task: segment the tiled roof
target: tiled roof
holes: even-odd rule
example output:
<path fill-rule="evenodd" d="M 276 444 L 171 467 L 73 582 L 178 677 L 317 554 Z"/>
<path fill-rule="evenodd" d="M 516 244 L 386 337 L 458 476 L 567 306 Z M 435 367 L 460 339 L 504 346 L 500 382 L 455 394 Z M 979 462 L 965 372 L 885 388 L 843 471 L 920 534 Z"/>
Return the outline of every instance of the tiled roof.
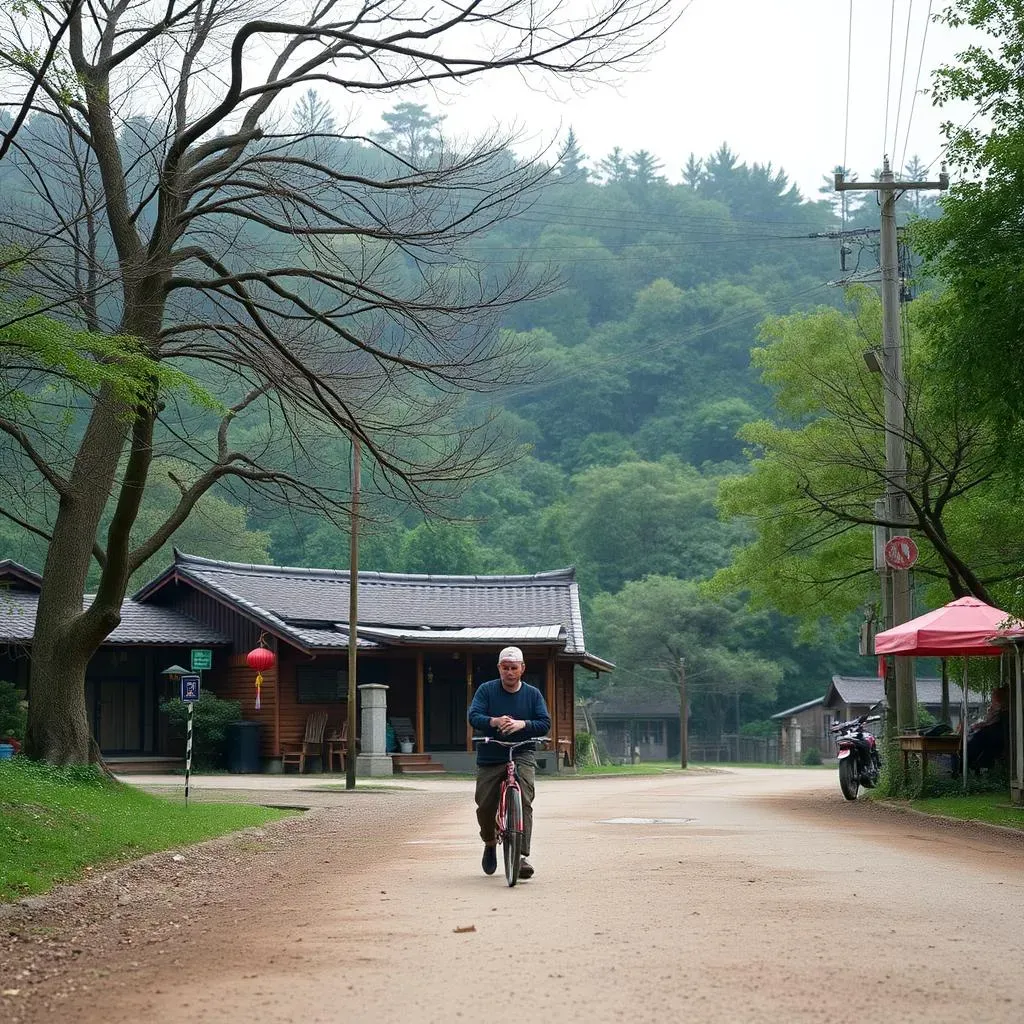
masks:
<path fill-rule="evenodd" d="M 121 608 L 122 623 L 103 641 L 104 645 L 157 645 L 230 644 L 230 638 L 221 632 L 175 610 L 139 603 L 127 598 Z M 11 590 L 6 592 L 0 591 L 0 643 L 26 643 L 31 641 L 34 633 L 38 595 L 35 591 Z M 83 607 L 88 607 L 93 599 L 92 595 L 86 595 Z"/>
<path fill-rule="evenodd" d="M 625 694 L 603 699 L 597 699 L 589 707 L 590 714 L 595 718 L 656 718 L 663 717 L 679 719 L 680 710 L 679 700 L 675 697 L 653 698 L 643 695 L 632 696 Z"/>
<path fill-rule="evenodd" d="M 501 576 L 455 576 L 360 572 L 358 590 L 360 638 L 413 642 L 413 631 L 426 643 L 429 629 L 448 642 L 560 642 L 562 633 L 550 638 L 550 630 L 564 631 L 564 652 L 581 656 L 591 666 L 609 670 L 612 666 L 586 653 L 574 568 L 529 575 Z M 288 635 L 308 637 L 309 646 L 344 646 L 349 608 L 349 575 L 348 571 L 239 564 L 197 557 L 176 551 L 174 564 L 135 595 L 136 600 L 149 603 L 168 580 L 184 580 L 235 605 Z"/>
<path fill-rule="evenodd" d="M 566 630 L 561 626 L 555 624 L 548 626 L 502 627 L 471 627 L 439 630 L 403 629 L 384 627 L 359 627 L 360 638 L 378 638 L 382 640 L 435 644 L 472 643 L 504 644 L 509 643 L 537 643 L 548 644 L 557 643 L 564 638 Z"/>
<path fill-rule="evenodd" d="M 882 700 L 884 695 L 883 681 L 876 677 L 849 677 L 833 674 L 831 685 L 826 695 L 824 703 L 826 707 L 832 707 L 837 704 L 858 705 L 872 705 Z M 916 682 L 918 703 L 928 706 L 941 705 L 941 680 L 933 677 L 917 677 Z M 961 704 L 961 688 L 951 680 L 948 685 L 950 703 L 955 706 Z M 969 690 L 969 703 L 973 706 L 980 706 L 985 700 L 980 692 Z"/>
<path fill-rule="evenodd" d="M 41 588 L 42 578 L 36 573 L 10 559 L 2 559 L 0 563 L 0 586 L 13 586 L 19 589 L 33 589 L 37 591 Z"/>

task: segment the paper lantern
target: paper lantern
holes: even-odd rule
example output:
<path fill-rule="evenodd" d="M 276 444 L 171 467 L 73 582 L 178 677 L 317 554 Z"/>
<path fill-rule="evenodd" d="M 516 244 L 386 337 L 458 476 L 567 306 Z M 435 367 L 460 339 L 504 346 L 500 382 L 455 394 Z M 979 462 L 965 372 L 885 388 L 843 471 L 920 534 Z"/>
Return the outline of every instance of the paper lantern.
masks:
<path fill-rule="evenodd" d="M 260 646 L 256 647 L 247 654 L 246 659 L 247 665 L 257 672 L 255 683 L 256 689 L 255 710 L 261 710 L 261 685 L 263 680 L 262 673 L 272 667 L 276 661 L 276 657 L 273 651 L 262 645 L 262 637 Z"/>

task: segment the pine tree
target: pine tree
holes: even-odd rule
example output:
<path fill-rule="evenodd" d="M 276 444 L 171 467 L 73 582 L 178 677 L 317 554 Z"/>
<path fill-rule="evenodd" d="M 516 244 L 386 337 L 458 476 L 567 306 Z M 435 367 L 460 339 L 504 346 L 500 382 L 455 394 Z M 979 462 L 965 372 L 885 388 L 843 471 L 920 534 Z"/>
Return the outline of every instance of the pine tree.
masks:
<path fill-rule="evenodd" d="M 704 163 L 702 159 L 697 158 L 692 151 L 689 156 L 686 164 L 682 171 L 682 175 L 683 183 L 691 189 L 697 191 L 701 186 L 705 179 Z"/>
<path fill-rule="evenodd" d="M 640 150 L 631 154 L 628 158 L 628 164 L 631 180 L 640 187 L 646 187 L 659 181 L 663 181 L 664 177 L 659 173 L 663 165 L 648 150 Z"/>
<path fill-rule="evenodd" d="M 846 181 L 857 180 L 857 172 L 851 170 L 840 165 L 836 165 L 831 173 L 822 176 L 823 184 L 818 190 L 820 194 L 826 196 L 836 216 L 846 220 L 863 205 L 863 198 L 857 194 L 845 191 L 837 192 L 834 187 L 835 183 L 834 178 L 835 174 L 843 174 Z"/>
<path fill-rule="evenodd" d="M 621 148 L 616 146 L 610 154 L 599 162 L 598 168 L 603 176 L 606 183 L 624 183 L 630 181 L 630 170 L 628 160 L 623 154 Z"/>
<path fill-rule="evenodd" d="M 432 115 L 426 106 L 408 102 L 400 102 L 390 111 L 382 115 L 382 119 L 388 127 L 386 131 L 375 133 L 372 137 L 416 168 L 435 158 L 442 144 L 439 128 L 444 119 L 444 115 Z"/>
<path fill-rule="evenodd" d="M 330 104 L 320 98 L 315 89 L 309 89 L 299 100 L 294 109 L 293 116 L 297 130 L 304 134 L 325 134 L 333 132 L 335 128 L 335 121 Z"/>
<path fill-rule="evenodd" d="M 559 156 L 557 165 L 559 177 L 569 180 L 585 181 L 590 173 L 584 163 L 588 156 L 582 152 L 574 130 L 570 127 L 565 144 Z"/>

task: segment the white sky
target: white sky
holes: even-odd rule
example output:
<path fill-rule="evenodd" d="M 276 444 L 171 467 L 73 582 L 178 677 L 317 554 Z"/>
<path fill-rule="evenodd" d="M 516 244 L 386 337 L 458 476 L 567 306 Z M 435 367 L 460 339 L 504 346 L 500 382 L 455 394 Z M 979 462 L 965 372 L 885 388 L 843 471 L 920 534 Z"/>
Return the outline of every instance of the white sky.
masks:
<path fill-rule="evenodd" d="M 497 121 L 522 125 L 534 147 L 571 124 L 593 164 L 618 144 L 626 153 L 644 148 L 661 158 L 669 181 L 676 181 L 690 151 L 704 157 L 726 140 L 743 162 L 769 162 L 784 169 L 805 195 L 816 199 L 822 176 L 843 161 L 865 179 L 888 152 L 895 165 L 916 153 L 926 164 L 939 154 L 943 143 L 938 127 L 946 115 L 919 93 L 911 108 L 928 7 L 925 0 L 853 0 L 852 67 L 848 138 L 845 142 L 849 0 L 695 0 L 644 69 L 627 77 L 616 87 L 597 85 L 579 95 L 562 85 L 557 100 L 510 77 L 492 76 L 442 101 L 430 94 L 389 97 L 382 110 L 403 98 L 424 103 L 447 116 L 446 130 L 458 135 L 474 134 Z M 935 22 L 929 24 L 919 89 L 930 87 L 930 69 L 949 60 L 973 39 L 964 31 L 954 32 Z M 895 12 L 887 137 L 885 133 L 891 11 Z M 945 7 L 945 0 L 933 0 L 932 13 Z M 360 123 L 370 131 L 378 126 L 366 123 L 364 105 Z M 970 117 L 959 108 L 956 119 Z M 909 39 L 904 70 L 904 44 Z"/>

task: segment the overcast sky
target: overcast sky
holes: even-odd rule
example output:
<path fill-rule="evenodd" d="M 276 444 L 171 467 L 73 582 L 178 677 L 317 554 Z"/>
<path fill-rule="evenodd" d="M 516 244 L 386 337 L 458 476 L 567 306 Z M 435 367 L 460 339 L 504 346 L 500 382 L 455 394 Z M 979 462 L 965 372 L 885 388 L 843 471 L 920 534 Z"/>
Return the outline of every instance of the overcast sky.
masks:
<path fill-rule="evenodd" d="M 707 155 L 726 140 L 743 161 L 769 162 L 784 169 L 805 195 L 815 198 L 823 175 L 847 156 L 847 165 L 866 179 L 887 151 L 895 164 L 915 153 L 927 164 L 940 153 L 943 141 L 938 128 L 943 116 L 925 95 L 913 96 L 929 4 L 920 0 L 854 0 L 848 140 L 846 113 L 849 0 L 694 0 L 645 70 L 626 77 L 618 88 L 596 86 L 577 96 L 564 86 L 557 101 L 508 77 L 492 76 L 440 104 L 433 95 L 409 96 L 447 115 L 446 129 L 460 135 L 473 133 L 497 120 L 522 124 L 536 143 L 571 125 L 593 163 L 617 144 L 627 152 L 646 148 L 662 159 L 668 180 L 676 181 L 690 151 Z M 929 70 L 953 57 L 971 38 L 932 22 L 928 29 L 919 89 L 930 86 Z M 895 9 L 895 20 L 888 91 L 890 18 Z M 933 12 L 945 7 L 945 0 L 934 0 Z M 885 134 L 888 92 L 888 130 Z"/>

